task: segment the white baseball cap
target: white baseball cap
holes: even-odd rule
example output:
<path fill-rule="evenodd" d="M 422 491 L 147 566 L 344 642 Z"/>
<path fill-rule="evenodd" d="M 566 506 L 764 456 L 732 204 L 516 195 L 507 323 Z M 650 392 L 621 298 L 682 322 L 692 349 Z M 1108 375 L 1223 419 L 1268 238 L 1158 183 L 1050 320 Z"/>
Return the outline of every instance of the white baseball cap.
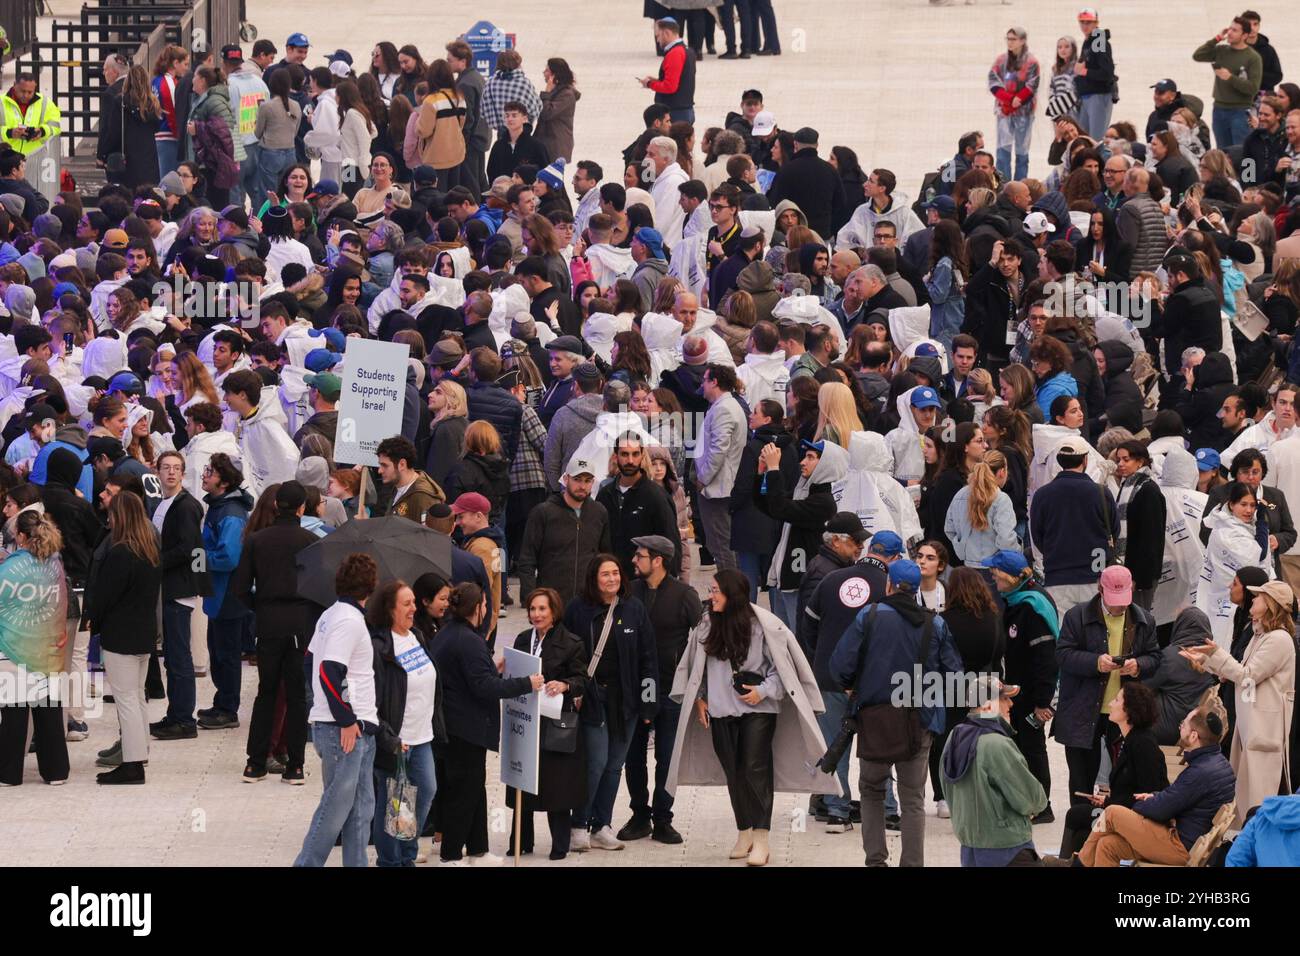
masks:
<path fill-rule="evenodd" d="M 1051 225 L 1046 215 L 1042 212 L 1032 212 L 1025 218 L 1024 225 L 1024 231 L 1029 235 L 1035 237 L 1039 236 L 1051 231 Z"/>
<path fill-rule="evenodd" d="M 757 114 L 753 123 L 752 130 L 752 135 L 756 137 L 763 137 L 771 134 L 777 127 L 776 118 L 772 112 L 764 110 Z"/>

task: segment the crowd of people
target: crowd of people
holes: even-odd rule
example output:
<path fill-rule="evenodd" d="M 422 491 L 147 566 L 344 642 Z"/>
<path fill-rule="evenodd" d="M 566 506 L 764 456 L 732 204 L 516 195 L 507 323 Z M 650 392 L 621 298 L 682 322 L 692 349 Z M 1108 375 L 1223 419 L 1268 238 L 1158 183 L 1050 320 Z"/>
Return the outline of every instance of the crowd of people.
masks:
<path fill-rule="evenodd" d="M 679 786 L 726 786 L 738 835 L 731 859 L 768 863 L 775 792 L 812 794 L 807 811 L 832 834 L 860 828 L 867 865 L 887 864 L 887 830 L 901 830 L 901 864 L 924 864 L 926 807 L 951 822 L 966 866 L 1183 863 L 1225 805 L 1234 815 L 1230 863 L 1300 862 L 1294 831 L 1297 533 L 1287 502 L 1300 497 L 1296 323 L 1300 310 L 1300 96 L 1250 10 L 1188 57 L 1214 67 L 1213 116 L 1173 79 L 1157 79 L 1151 116 L 1113 121 L 1118 52 L 1091 7 L 1041 66 L 1016 27 L 987 75 L 997 128 L 995 153 L 972 131 L 907 201 L 900 176 L 837 144 L 822 159 L 817 129 L 781 127 L 752 88 L 718 126 L 695 125 L 695 64 L 713 38 L 690 1 L 647 5 L 662 63 L 640 128 L 614 171 L 573 154 L 579 80 L 565 59 L 547 59 L 540 90 L 508 49 L 485 79 L 462 37 L 427 62 L 416 45 L 375 44 L 369 66 L 340 48 L 314 67 L 306 34 L 200 55 L 169 46 L 152 67 L 107 59 L 98 148 L 108 185 L 48 202 L 25 182 L 28 145 L 59 131 L 7 118 L 0 164 L 0 424 L 6 582 L 55 576 L 61 664 L 0 709 L 0 784 L 21 785 L 29 749 L 45 783 L 68 782 L 68 745 L 88 738 L 84 696 L 60 697 L 53 676 L 103 672 L 120 739 L 97 755 L 100 785 L 141 784 L 179 742 L 249 724 L 243 780 L 305 783 L 311 739 L 324 786 L 297 864 L 322 865 L 340 838 L 345 864 L 415 865 L 420 834 L 437 834 L 444 865 L 489 865 L 487 755 L 499 747 L 501 700 L 533 693 L 561 698 L 560 718 L 543 720 L 538 793 L 527 793 L 511 847 L 534 851 L 533 812 L 546 812 L 552 861 L 641 839 L 681 844 L 672 811 Z M 383 579 L 372 555 L 356 551 L 337 565 L 331 606 L 304 596 L 300 554 L 348 523 L 388 515 L 451 537 L 451 565 L 408 580 Z M 349 338 L 406 344 L 400 432 L 378 443 L 376 469 L 335 460 Z M 723 4 L 728 58 L 779 53 L 768 2 Z M 1059 856 L 1040 857 L 1032 828 L 1054 821 L 1048 738 L 1064 748 L 1070 801 Z M 0 618 L 0 668 L 41 671 L 13 603 Z M 1045 179 L 1029 178 L 1030 132 L 1040 104 L 1055 123 Z M 532 677 L 502 677 L 505 646 L 540 659 Z M 256 667 L 256 699 L 241 712 L 242 665 Z M 522 633 L 497 633 L 511 605 L 528 615 Z M 36 83 L 21 76 L 10 95 L 32 104 Z M 211 707 L 198 709 L 197 677 L 215 685 Z"/>

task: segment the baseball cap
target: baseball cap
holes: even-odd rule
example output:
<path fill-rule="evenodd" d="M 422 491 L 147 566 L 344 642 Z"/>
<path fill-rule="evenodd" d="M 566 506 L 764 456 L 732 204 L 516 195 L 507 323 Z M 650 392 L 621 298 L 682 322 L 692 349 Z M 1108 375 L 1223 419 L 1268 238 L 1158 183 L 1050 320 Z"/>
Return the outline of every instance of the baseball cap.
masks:
<path fill-rule="evenodd" d="M 1078 12 L 1077 20 L 1092 21 L 1096 21 L 1099 19 L 1097 10 L 1092 7 L 1084 7 Z"/>
<path fill-rule="evenodd" d="M 588 475 L 594 478 L 596 474 L 596 470 L 590 460 L 584 457 L 575 456 L 570 462 L 566 470 L 565 474 L 571 477 L 578 477 L 582 475 Z"/>
<path fill-rule="evenodd" d="M 451 511 L 453 515 L 467 513 L 480 513 L 486 515 L 491 513 L 490 501 L 483 495 L 476 492 L 465 492 L 458 496 L 451 505 Z"/>
<path fill-rule="evenodd" d="M 871 537 L 868 550 L 872 554 L 884 557 L 893 557 L 903 553 L 903 543 L 898 534 L 892 531 L 885 530 L 877 532 Z"/>
<path fill-rule="evenodd" d="M 352 55 L 346 50 L 341 48 L 328 55 L 328 62 L 342 61 L 349 66 L 353 66 L 353 60 Z"/>
<path fill-rule="evenodd" d="M 1023 553 L 1007 549 L 1003 549 L 984 559 L 981 563 L 986 568 L 1000 571 L 1014 577 L 1018 577 L 1028 568 L 1028 564 Z"/>
<path fill-rule="evenodd" d="M 330 348 L 342 352 L 346 346 L 346 336 L 338 329 L 331 327 L 327 327 L 322 329 L 308 329 L 308 335 L 312 337 L 323 337 Z"/>
<path fill-rule="evenodd" d="M 42 402 L 31 406 L 28 410 L 23 422 L 25 428 L 29 429 L 32 427 L 40 424 L 47 420 L 52 420 L 56 418 L 56 414 L 53 408 L 48 404 Z"/>
<path fill-rule="evenodd" d="M 328 64 L 327 69 L 334 76 L 340 78 L 344 78 L 348 76 L 351 70 L 350 65 L 341 59 L 331 59 Z"/>
<path fill-rule="evenodd" d="M 931 342 L 922 342 L 916 346 L 914 353 L 915 357 L 939 357 L 939 351 L 935 344 Z"/>
<path fill-rule="evenodd" d="M 1024 223 L 1024 232 L 1033 237 L 1039 236 L 1051 231 L 1051 225 L 1046 215 L 1041 212 L 1032 212 L 1026 216 Z"/>
<path fill-rule="evenodd" d="M 106 390 L 110 394 L 116 391 L 131 395 L 143 395 L 144 390 L 139 378 L 134 373 L 127 371 L 116 373 L 109 381 Z"/>
<path fill-rule="evenodd" d="M 1089 447 L 1086 442 L 1079 438 L 1066 438 L 1057 446 L 1056 455 L 1086 456 L 1089 451 Z"/>
<path fill-rule="evenodd" d="M 817 145 L 818 141 L 818 132 L 814 128 L 808 127 L 802 127 L 794 133 L 794 142 L 803 145 Z"/>
<path fill-rule="evenodd" d="M 313 189 L 308 192 L 305 198 L 309 199 L 325 195 L 339 195 L 340 191 L 340 186 L 336 181 L 328 179 L 323 179 L 316 184 Z"/>
<path fill-rule="evenodd" d="M 633 238 L 647 248 L 653 258 L 660 259 L 664 258 L 663 241 L 662 233 L 652 227 L 642 226 L 635 231 Z"/>
<path fill-rule="evenodd" d="M 761 137 L 769 135 L 776 129 L 776 119 L 774 115 L 771 111 L 764 110 L 758 113 L 755 118 L 752 128 L 751 135 L 757 137 Z"/>
<path fill-rule="evenodd" d="M 956 213 L 956 204 L 952 197 L 947 195 L 939 195 L 929 202 L 923 205 L 923 209 L 936 209 L 941 215 L 950 215 Z"/>
<path fill-rule="evenodd" d="M 116 228 L 105 231 L 103 239 L 103 247 L 113 249 L 125 249 L 130 239 L 124 229 Z"/>
<path fill-rule="evenodd" d="M 1115 607 L 1126 607 L 1132 603 L 1133 585 L 1131 572 L 1126 567 L 1115 565 L 1106 568 L 1101 575 L 1100 582 L 1103 599 L 1108 606 Z"/>
<path fill-rule="evenodd" d="M 422 164 L 415 167 L 411 170 L 412 180 L 415 183 L 432 183 L 437 182 L 437 171 L 431 166 L 426 164 Z"/>
<path fill-rule="evenodd" d="M 977 676 L 975 682 L 973 703 L 971 707 L 971 711 L 982 710 L 986 707 L 995 706 L 997 701 L 1001 698 L 1012 699 L 1021 691 L 1019 685 L 1004 683 L 996 674 L 986 673 Z"/>
<path fill-rule="evenodd" d="M 1209 471 L 1218 470 L 1221 466 L 1221 461 L 1219 452 L 1212 448 L 1207 448 L 1196 449 L 1195 455 L 1198 471 Z"/>
<path fill-rule="evenodd" d="M 324 348 L 317 348 L 309 351 L 304 360 L 304 367 L 315 373 L 320 373 L 332 368 L 344 359 L 342 355 Z"/>
<path fill-rule="evenodd" d="M 220 219 L 230 222 L 238 226 L 242 229 L 248 228 L 249 224 L 249 219 L 246 211 L 242 205 L 228 205 L 221 210 L 220 215 Z"/>
<path fill-rule="evenodd" d="M 493 181 L 488 190 L 483 193 L 483 197 L 488 198 L 494 198 L 503 202 L 507 201 L 507 195 L 512 183 L 511 177 L 505 176 L 498 176 Z"/>
<path fill-rule="evenodd" d="M 236 44 L 228 44 L 220 48 L 220 51 L 222 60 L 228 62 L 243 62 L 244 58 L 240 45 Z"/>
<path fill-rule="evenodd" d="M 1266 595 L 1271 598 L 1284 608 L 1291 609 L 1295 606 L 1295 594 L 1291 587 L 1285 582 L 1274 580 L 1259 586 L 1247 586 L 1247 590 L 1253 593 Z"/>
<path fill-rule="evenodd" d="M 813 441 L 804 439 L 800 441 L 800 451 L 803 452 L 813 451 L 817 453 L 819 457 L 823 455 L 826 444 L 824 440 L 818 441 Z"/>
<path fill-rule="evenodd" d="M 1162 93 L 1178 92 L 1176 81 L 1171 78 L 1160 79 L 1156 84 L 1153 84 L 1150 88 Z"/>
<path fill-rule="evenodd" d="M 327 401 L 338 402 L 341 392 L 342 382 L 338 375 L 331 372 L 321 372 L 304 376 L 303 380 L 306 385 L 320 393 Z"/>
<path fill-rule="evenodd" d="M 631 540 L 635 546 L 644 548 L 653 555 L 658 555 L 670 560 L 674 555 L 676 550 L 672 542 L 664 536 L 660 535 L 635 536 Z"/>
<path fill-rule="evenodd" d="M 843 511 L 835 514 L 826 524 L 826 532 L 834 534 L 847 535 L 860 544 L 870 537 L 863 526 L 858 515 L 853 512 Z"/>
<path fill-rule="evenodd" d="M 909 559 L 901 559 L 889 565 L 889 582 L 896 588 L 902 588 L 915 589 L 919 588 L 921 581 L 921 573 L 918 565 Z"/>
<path fill-rule="evenodd" d="M 914 408 L 926 408 L 928 407 L 939 408 L 943 407 L 935 390 L 927 386 L 922 386 L 914 389 L 911 394 L 910 403 Z"/>
<path fill-rule="evenodd" d="M 304 505 L 306 501 L 306 493 L 303 485 L 296 480 L 290 480 L 282 483 L 276 492 L 275 501 L 277 511 L 284 512 L 291 512 Z"/>
<path fill-rule="evenodd" d="M 310 42 L 307 36 L 303 33 L 299 32 L 295 32 L 288 37 L 286 41 L 286 47 L 291 47 L 306 48 L 310 47 Z"/>

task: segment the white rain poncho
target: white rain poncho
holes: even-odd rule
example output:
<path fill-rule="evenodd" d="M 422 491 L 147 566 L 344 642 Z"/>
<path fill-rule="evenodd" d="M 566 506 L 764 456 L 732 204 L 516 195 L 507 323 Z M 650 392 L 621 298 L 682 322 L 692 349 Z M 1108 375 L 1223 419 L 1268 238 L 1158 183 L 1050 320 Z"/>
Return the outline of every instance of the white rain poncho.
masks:
<path fill-rule="evenodd" d="M 1231 583 L 1239 568 L 1250 566 L 1261 567 L 1270 579 L 1274 578 L 1271 556 L 1262 554 L 1253 526 L 1237 518 L 1225 503 L 1205 517 L 1204 522 L 1211 530 L 1193 600 L 1194 605 L 1209 617 L 1216 644 L 1226 649 L 1231 647 L 1232 625 L 1236 607 L 1229 598 Z"/>
<path fill-rule="evenodd" d="M 1161 576 L 1156 589 L 1152 610 L 1158 625 L 1172 623 L 1182 608 L 1189 605 L 1204 563 L 1204 550 L 1199 539 L 1199 526 L 1208 496 L 1196 490 L 1198 474 L 1195 458 L 1188 452 L 1180 448 L 1171 450 L 1164 456 L 1159 485 L 1166 501 L 1166 535 Z"/>
<path fill-rule="evenodd" d="M 1034 424 L 1032 428 L 1033 456 L 1029 464 L 1028 490 L 1031 501 L 1036 490 L 1051 481 L 1062 470 L 1056 460 L 1057 450 L 1062 442 L 1067 439 L 1082 440 L 1079 431 L 1064 426 Z M 1086 472 L 1094 482 L 1102 483 L 1108 476 L 1103 457 L 1089 444 Z"/>
<path fill-rule="evenodd" d="M 911 497 L 892 475 L 893 462 L 891 454 L 883 436 L 875 432 L 857 431 L 851 435 L 849 445 L 849 471 L 844 480 L 836 485 L 834 491 L 840 510 L 853 512 L 858 515 L 869 536 L 884 531 L 893 531 L 907 545 L 923 538 L 923 530 Z"/>
<path fill-rule="evenodd" d="M 802 500 L 808 498 L 811 485 L 829 483 L 833 486 L 842 481 L 849 473 L 849 456 L 847 451 L 839 445 L 826 441 L 818 463 L 808 479 L 801 476 L 791 495 L 792 500 Z M 791 525 L 786 521 L 782 526 L 781 534 L 770 565 L 766 586 L 780 589 L 780 576 L 789 543 Z M 756 480 L 763 480 L 761 475 Z"/>

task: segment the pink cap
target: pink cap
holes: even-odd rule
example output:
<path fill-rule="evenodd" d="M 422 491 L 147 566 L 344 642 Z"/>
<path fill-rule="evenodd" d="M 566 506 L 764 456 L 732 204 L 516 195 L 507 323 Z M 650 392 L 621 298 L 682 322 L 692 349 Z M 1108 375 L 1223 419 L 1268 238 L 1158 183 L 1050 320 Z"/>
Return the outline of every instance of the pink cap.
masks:
<path fill-rule="evenodd" d="M 1110 607 L 1126 607 L 1132 603 L 1132 595 L 1133 589 L 1131 572 L 1123 566 L 1112 566 L 1106 568 L 1101 575 L 1101 590 L 1104 602 Z"/>

